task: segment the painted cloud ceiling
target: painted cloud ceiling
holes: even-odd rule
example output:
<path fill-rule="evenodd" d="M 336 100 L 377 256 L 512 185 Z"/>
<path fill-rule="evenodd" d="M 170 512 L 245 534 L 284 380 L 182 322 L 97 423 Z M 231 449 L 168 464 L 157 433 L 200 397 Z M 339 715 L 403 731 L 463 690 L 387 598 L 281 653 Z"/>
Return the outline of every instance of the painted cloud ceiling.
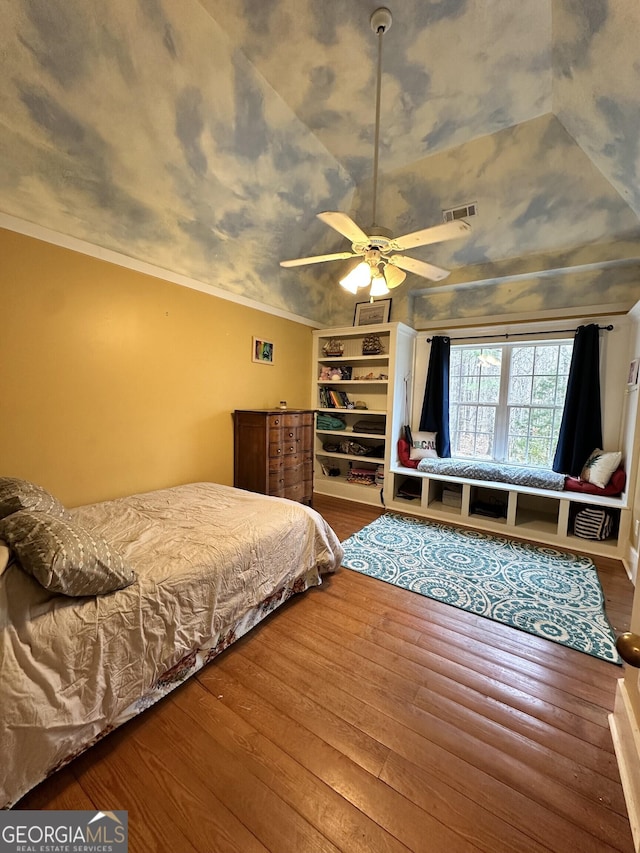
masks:
<path fill-rule="evenodd" d="M 346 210 L 365 228 L 370 224 L 377 43 L 368 21 L 379 3 L 366 0 L 146 0 L 4 0 L 0 52 L 0 211 L 324 325 L 350 323 L 354 300 L 336 288 L 342 262 L 288 270 L 279 268 L 280 259 L 349 249 L 346 241 L 315 218 L 321 210 Z M 395 318 L 423 324 L 434 318 L 478 317 L 589 305 L 631 306 L 639 296 L 640 175 L 640 12 L 636 0 L 402 0 L 391 5 L 394 21 L 384 41 L 378 221 L 397 234 L 440 223 L 443 208 L 475 200 L 479 209 L 470 238 L 414 250 L 411 254 L 453 270 L 440 287 L 410 274 L 393 296 Z"/>

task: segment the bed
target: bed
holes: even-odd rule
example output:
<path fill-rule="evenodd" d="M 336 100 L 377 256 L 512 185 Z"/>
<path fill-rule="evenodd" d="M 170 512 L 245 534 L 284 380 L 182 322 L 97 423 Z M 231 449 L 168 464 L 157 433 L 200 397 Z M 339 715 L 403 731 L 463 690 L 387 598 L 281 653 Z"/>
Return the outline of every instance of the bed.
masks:
<path fill-rule="evenodd" d="M 197 483 L 70 509 L 67 518 L 114 548 L 137 578 L 131 584 L 108 594 L 74 597 L 47 590 L 14 561 L 0 578 L 0 806 L 9 808 L 32 787 L 120 725 L 146 709 L 200 669 L 291 596 L 321 582 L 321 575 L 339 567 L 343 552 L 335 533 L 315 510 L 293 501 L 260 495 L 212 483 Z"/>

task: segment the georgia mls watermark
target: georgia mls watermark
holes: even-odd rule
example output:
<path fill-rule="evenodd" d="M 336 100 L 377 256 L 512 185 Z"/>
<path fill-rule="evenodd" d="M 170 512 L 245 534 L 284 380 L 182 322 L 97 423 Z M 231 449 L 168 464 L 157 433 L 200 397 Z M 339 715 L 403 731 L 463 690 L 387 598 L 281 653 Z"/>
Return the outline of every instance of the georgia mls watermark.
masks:
<path fill-rule="evenodd" d="M 128 853 L 128 811 L 44 811 L 26 810 L 22 811 L 0 811 L 0 853 Z"/>

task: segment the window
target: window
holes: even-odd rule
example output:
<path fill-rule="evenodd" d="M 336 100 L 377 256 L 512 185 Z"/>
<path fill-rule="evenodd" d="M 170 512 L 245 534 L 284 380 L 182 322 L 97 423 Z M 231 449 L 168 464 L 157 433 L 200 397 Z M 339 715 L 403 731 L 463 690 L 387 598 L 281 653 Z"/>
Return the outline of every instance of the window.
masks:
<path fill-rule="evenodd" d="M 573 344 L 571 340 L 520 344 L 491 345 L 486 347 L 468 346 L 452 346 L 450 362 L 450 416 L 451 450 L 453 456 L 497 461 L 551 469 L 561 421 Z"/>

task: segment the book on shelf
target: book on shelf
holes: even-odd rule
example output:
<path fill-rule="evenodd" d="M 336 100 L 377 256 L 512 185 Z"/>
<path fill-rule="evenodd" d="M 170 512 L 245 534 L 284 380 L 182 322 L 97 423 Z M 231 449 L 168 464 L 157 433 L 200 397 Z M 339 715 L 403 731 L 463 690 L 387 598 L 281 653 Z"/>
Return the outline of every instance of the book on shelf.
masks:
<path fill-rule="evenodd" d="M 353 407 L 346 392 L 334 388 L 326 387 L 319 387 L 319 399 L 322 408 L 339 408 L 344 409 Z"/>

